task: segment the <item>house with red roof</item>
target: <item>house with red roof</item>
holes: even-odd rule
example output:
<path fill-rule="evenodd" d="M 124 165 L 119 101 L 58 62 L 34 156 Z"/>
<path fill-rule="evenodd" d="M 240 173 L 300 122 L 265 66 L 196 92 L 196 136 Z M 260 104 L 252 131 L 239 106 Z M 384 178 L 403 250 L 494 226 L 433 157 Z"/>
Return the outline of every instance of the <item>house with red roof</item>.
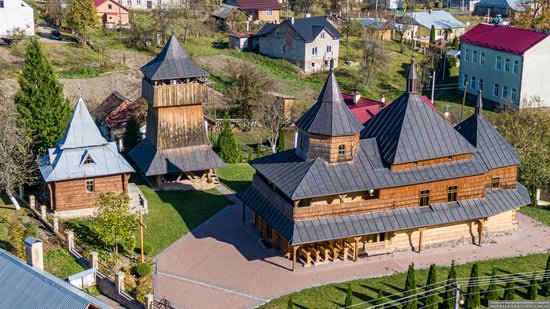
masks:
<path fill-rule="evenodd" d="M 494 105 L 506 104 L 518 107 L 528 107 L 523 103 L 533 97 L 539 97 L 544 101 L 542 106 L 550 106 L 550 87 L 548 87 L 548 72 L 550 72 L 550 35 L 527 30 L 498 25 L 479 24 L 460 37 L 461 45 L 460 71 L 458 89 L 466 90 L 469 95 L 476 95 L 480 89 L 485 102 L 489 102 Z"/>
<path fill-rule="evenodd" d="M 129 18 L 128 9 L 117 2 L 119 1 L 112 0 L 94 0 L 95 5 L 97 13 L 100 17 L 103 27 L 108 28 L 114 28 L 118 26 L 125 26 L 129 24 Z"/>

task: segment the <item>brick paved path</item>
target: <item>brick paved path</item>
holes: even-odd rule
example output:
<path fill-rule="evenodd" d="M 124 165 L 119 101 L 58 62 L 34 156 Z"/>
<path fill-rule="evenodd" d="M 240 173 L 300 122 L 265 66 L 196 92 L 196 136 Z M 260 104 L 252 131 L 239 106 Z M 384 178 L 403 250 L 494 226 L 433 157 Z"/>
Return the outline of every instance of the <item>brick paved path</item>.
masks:
<path fill-rule="evenodd" d="M 347 262 L 331 263 L 308 268 L 298 267 L 296 272 L 291 272 L 291 261 L 280 257 L 278 252 L 262 248 L 258 234 L 251 223 L 241 224 L 241 207 L 234 205 L 226 208 L 209 220 L 176 242 L 158 256 L 154 286 L 156 297 L 167 299 L 179 308 L 249 308 L 257 306 L 273 298 L 313 286 L 405 271 L 410 263 L 414 262 L 417 268 L 427 267 L 431 264 L 446 265 L 453 259 L 459 264 L 474 260 L 514 256 L 550 251 L 550 227 L 545 226 L 521 214 L 517 215 L 520 228 L 517 234 L 497 238 L 496 242 L 479 247 L 474 245 L 465 245 L 454 247 L 428 248 L 424 250 L 422 255 L 414 252 L 400 252 L 389 256 L 361 258 L 356 262 Z"/>

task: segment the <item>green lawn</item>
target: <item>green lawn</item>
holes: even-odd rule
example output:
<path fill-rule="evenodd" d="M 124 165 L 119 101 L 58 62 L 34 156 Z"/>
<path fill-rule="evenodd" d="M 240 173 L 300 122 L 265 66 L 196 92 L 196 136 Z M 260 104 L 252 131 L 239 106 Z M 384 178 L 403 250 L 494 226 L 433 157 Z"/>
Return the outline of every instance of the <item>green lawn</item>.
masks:
<path fill-rule="evenodd" d="M 540 222 L 546 225 L 550 225 L 550 207 L 546 206 L 547 207 L 537 206 L 525 206 L 520 209 L 520 212 L 535 219 Z"/>
<path fill-rule="evenodd" d="M 295 308 L 338 308 L 343 307 L 346 296 L 346 291 L 348 284 L 352 284 L 353 294 L 353 303 L 367 302 L 376 298 L 379 288 L 382 288 L 385 296 L 395 294 L 403 291 L 406 279 L 406 273 L 398 273 L 391 275 L 377 278 L 363 279 L 337 284 L 331 284 L 319 287 L 307 289 L 299 292 L 276 299 L 263 306 L 262 308 L 287 308 L 289 297 L 292 297 Z M 485 276 L 490 275 L 493 268 L 497 269 L 497 274 L 505 274 L 520 273 L 545 270 L 544 269 L 548 256 L 547 254 L 540 254 L 521 257 L 479 261 L 478 263 L 480 276 Z M 472 263 L 456 266 L 457 277 L 468 278 L 471 270 Z M 425 285 L 427 278 L 427 269 L 416 270 L 416 281 L 419 286 Z M 446 280 L 449 268 L 447 267 L 437 267 L 437 282 Z M 522 287 L 516 290 L 516 299 L 525 299 L 527 294 L 526 288 Z M 529 282 L 522 282 L 516 286 L 523 286 Z M 545 297 L 539 296 L 539 299 L 550 299 L 549 297 Z M 363 308 L 367 306 L 359 306 L 356 308 Z"/>
<path fill-rule="evenodd" d="M 255 171 L 248 163 L 240 163 L 238 164 L 228 164 L 225 168 L 217 169 L 216 173 L 222 184 L 234 192 L 241 192 L 248 188 L 251 184 L 252 177 Z"/>

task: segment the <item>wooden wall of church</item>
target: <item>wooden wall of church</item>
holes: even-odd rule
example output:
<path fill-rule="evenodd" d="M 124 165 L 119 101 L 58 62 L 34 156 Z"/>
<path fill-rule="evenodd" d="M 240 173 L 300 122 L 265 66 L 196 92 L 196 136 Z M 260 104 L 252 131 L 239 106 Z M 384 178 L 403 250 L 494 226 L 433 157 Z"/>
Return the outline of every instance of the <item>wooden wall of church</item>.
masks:
<path fill-rule="evenodd" d="M 173 107 L 165 107 L 157 109 L 158 115 L 158 128 L 156 144 L 157 149 L 166 149 L 199 145 L 203 145 L 208 143 L 207 137 L 204 124 L 204 117 L 202 104 Z"/>

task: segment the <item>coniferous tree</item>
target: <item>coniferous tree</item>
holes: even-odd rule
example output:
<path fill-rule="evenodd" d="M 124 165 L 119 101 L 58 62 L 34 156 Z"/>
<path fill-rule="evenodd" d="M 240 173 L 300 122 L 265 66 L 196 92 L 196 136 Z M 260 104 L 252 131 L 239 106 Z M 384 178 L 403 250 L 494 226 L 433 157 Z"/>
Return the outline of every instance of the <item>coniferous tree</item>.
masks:
<path fill-rule="evenodd" d="M 436 34 L 436 33 L 434 25 L 432 25 L 430 31 L 430 35 L 429 40 L 430 44 L 435 44 L 436 38 L 435 40 Z"/>
<path fill-rule="evenodd" d="M 218 154 L 223 161 L 227 163 L 238 163 L 241 159 L 241 155 L 230 123 L 228 119 L 224 119 L 223 128 L 218 138 L 215 149 Z"/>
<path fill-rule="evenodd" d="M 485 293 L 485 298 L 486 304 L 484 305 L 488 305 L 489 301 L 491 301 L 498 300 L 500 292 L 499 291 L 498 284 L 497 286 L 496 272 L 495 268 L 493 268 L 490 281 L 490 285 Z"/>
<path fill-rule="evenodd" d="M 414 263 L 409 266 L 407 274 L 406 282 L 405 287 L 405 295 L 409 297 L 403 307 L 403 309 L 416 309 L 417 307 L 417 297 L 412 295 L 416 295 L 416 283 L 415 274 Z"/>
<path fill-rule="evenodd" d="M 351 284 L 349 284 L 347 289 L 345 301 L 345 307 L 348 307 L 352 305 L 352 296 L 353 292 L 352 289 Z"/>
<path fill-rule="evenodd" d="M 27 48 L 23 68 L 19 80 L 19 84 L 20 88 L 14 99 L 18 113 L 18 121 L 34 141 L 32 148 L 33 157 L 44 154 L 48 148 L 53 147 L 62 137 L 71 115 L 71 110 L 63 95 L 63 86 L 59 83 L 51 65 L 44 52 L 39 42 L 36 38 L 31 38 L 30 42 Z"/>
<path fill-rule="evenodd" d="M 126 152 L 130 151 L 133 148 L 140 142 L 141 138 L 140 128 L 139 123 L 136 117 L 132 116 L 129 120 L 127 124 L 125 132 L 123 136 L 123 140 L 124 148 Z"/>
<path fill-rule="evenodd" d="M 432 264 L 429 269 L 429 270 L 426 289 L 428 291 L 436 288 L 437 286 L 435 284 L 437 280 L 436 268 L 436 264 Z M 425 300 L 425 307 L 428 309 L 437 309 L 438 307 L 437 299 L 438 297 L 436 292 L 432 291 L 433 292 L 426 292 L 430 294 L 428 294 Z"/>
<path fill-rule="evenodd" d="M 471 270 L 470 279 L 467 291 L 468 295 L 467 296 L 466 304 L 466 308 L 471 309 L 476 308 L 480 306 L 480 289 L 479 285 L 477 285 L 478 278 L 479 276 L 478 267 L 477 263 L 474 263 Z"/>
<path fill-rule="evenodd" d="M 460 44 L 458 38 L 455 36 L 452 41 L 452 45 L 451 43 L 452 48 L 457 49 L 457 51 L 460 47 Z"/>
<path fill-rule="evenodd" d="M 385 301 L 383 292 L 382 287 L 379 287 L 378 292 L 376 297 L 376 301 L 374 305 L 379 306 L 385 303 Z"/>
<path fill-rule="evenodd" d="M 451 266 L 448 276 L 447 283 L 448 286 L 445 293 L 444 298 L 446 300 L 443 304 L 443 308 L 446 309 L 450 309 L 454 308 L 455 300 L 455 295 L 453 285 L 455 284 L 456 280 L 456 272 L 454 263 L 453 259 Z"/>
<path fill-rule="evenodd" d="M 279 152 L 284 151 L 286 147 L 285 146 L 286 143 L 285 138 L 285 133 L 283 129 L 279 130 L 277 144 L 277 152 Z"/>
<path fill-rule="evenodd" d="M 528 299 L 533 300 L 534 300 L 537 298 L 539 289 L 538 282 L 535 275 L 534 274 L 529 284 L 528 291 Z"/>
<path fill-rule="evenodd" d="M 514 300 L 515 298 L 515 283 L 513 282 L 508 282 L 505 287 L 504 300 Z"/>
<path fill-rule="evenodd" d="M 544 278 L 542 282 L 542 286 L 541 293 L 543 296 L 548 297 L 550 296 L 550 256 L 549 254 L 547 261 L 545 269 L 546 273 L 545 272 Z"/>

